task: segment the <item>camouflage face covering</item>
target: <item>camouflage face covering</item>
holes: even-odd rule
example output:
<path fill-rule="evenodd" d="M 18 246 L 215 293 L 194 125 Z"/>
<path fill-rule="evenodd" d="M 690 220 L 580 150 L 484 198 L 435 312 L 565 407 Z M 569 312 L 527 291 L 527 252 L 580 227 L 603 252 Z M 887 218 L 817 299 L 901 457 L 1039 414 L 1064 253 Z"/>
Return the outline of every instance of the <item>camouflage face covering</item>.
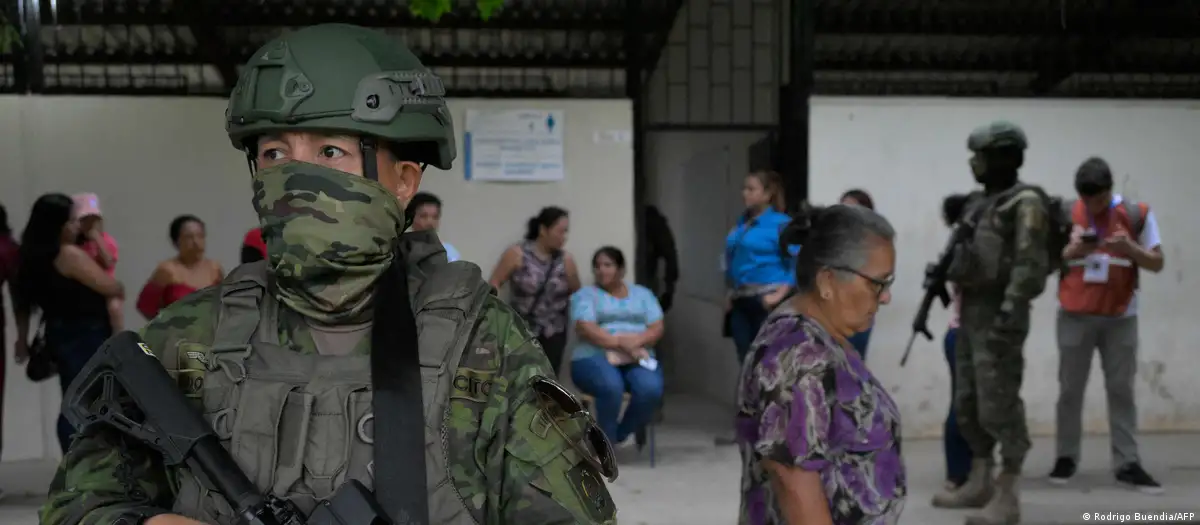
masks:
<path fill-rule="evenodd" d="M 381 185 L 368 179 L 318 165 L 300 162 L 290 162 L 283 165 L 260 170 L 253 176 L 254 206 L 259 217 L 268 254 L 268 269 L 274 279 L 274 291 L 283 303 L 305 316 L 324 322 L 335 323 L 365 319 L 369 313 L 374 285 L 393 259 L 396 245 L 404 226 L 404 215 L 396 198 Z"/>

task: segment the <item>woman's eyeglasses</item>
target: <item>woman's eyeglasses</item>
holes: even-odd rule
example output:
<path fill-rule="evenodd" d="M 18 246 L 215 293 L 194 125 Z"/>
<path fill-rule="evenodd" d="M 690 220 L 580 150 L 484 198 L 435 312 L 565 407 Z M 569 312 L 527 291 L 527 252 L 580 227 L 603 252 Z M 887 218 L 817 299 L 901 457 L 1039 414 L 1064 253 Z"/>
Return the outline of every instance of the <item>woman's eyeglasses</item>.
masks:
<path fill-rule="evenodd" d="M 840 266 L 836 267 L 831 267 L 832 270 L 846 272 L 857 276 L 865 280 L 875 288 L 876 296 L 877 300 L 881 299 L 882 295 L 889 290 L 895 280 L 894 273 L 883 278 L 874 277 L 852 268 Z"/>

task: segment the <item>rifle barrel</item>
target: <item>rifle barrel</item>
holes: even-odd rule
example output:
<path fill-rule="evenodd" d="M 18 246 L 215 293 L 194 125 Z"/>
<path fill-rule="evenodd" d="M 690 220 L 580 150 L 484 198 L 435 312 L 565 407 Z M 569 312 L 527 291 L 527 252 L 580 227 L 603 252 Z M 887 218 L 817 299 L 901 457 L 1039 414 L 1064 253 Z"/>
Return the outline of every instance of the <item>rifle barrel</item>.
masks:
<path fill-rule="evenodd" d="M 910 336 L 901 360 L 900 365 L 901 367 L 905 366 L 908 359 L 917 335 L 915 330 Z"/>

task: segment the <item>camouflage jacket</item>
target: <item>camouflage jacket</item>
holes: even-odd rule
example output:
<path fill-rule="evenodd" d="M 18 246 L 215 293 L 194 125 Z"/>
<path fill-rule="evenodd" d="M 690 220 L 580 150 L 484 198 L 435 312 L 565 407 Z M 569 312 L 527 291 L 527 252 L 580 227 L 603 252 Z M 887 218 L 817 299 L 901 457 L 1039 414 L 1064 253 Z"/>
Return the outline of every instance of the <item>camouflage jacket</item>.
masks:
<path fill-rule="evenodd" d="M 458 375 L 493 381 L 488 396 L 452 391 L 447 419 L 443 423 L 448 439 L 448 466 L 454 487 L 473 521 L 482 524 L 615 524 L 615 506 L 599 472 L 585 461 L 562 433 L 535 433 L 528 418 L 543 414 L 555 419 L 560 415 L 547 412 L 562 409 L 539 402 L 528 386 L 534 376 L 555 377 L 547 358 L 532 334 L 511 308 L 490 294 L 480 312 L 479 322 L 459 364 Z M 110 525 L 116 523 L 138 523 L 142 517 L 171 510 L 181 484 L 175 468 L 165 468 L 155 451 L 105 429 L 77 436 L 59 467 L 40 515 L 42 525 Z M 201 290 L 167 307 L 142 330 L 142 337 L 151 348 L 212 344 L 218 288 Z M 304 353 L 315 353 L 315 346 L 303 320 L 296 314 L 284 311 L 280 317 L 280 340 Z M 369 352 L 369 343 L 355 350 L 359 353 Z M 540 457 L 536 465 L 527 460 L 530 456 Z"/>

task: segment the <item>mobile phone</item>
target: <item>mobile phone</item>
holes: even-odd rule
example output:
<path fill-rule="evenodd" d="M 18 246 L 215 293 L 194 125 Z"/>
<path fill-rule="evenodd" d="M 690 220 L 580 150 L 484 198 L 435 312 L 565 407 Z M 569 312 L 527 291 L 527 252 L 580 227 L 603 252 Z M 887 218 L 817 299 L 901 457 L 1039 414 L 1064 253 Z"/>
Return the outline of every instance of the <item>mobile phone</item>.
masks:
<path fill-rule="evenodd" d="M 1084 243 L 1097 243 L 1099 240 L 1098 234 L 1094 232 L 1083 233 L 1080 237 L 1080 240 Z"/>

